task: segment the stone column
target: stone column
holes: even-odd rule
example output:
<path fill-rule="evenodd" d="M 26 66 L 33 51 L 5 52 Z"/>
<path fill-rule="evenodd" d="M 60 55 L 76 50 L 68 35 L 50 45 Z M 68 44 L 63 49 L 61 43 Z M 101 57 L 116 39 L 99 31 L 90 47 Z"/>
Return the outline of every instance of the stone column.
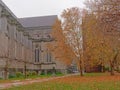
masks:
<path fill-rule="evenodd" d="M 10 50 L 9 41 L 10 43 L 9 39 L 10 41 L 8 34 L 9 36 L 9 31 L 7 27 L 7 23 L 8 24 L 6 15 L 5 15 L 1 17 L 1 31 L 2 37 L 1 35 L 1 40 L 0 41 L 3 43 L 0 43 L 2 45 L 0 45 L 3 59 L 5 60 L 5 64 L 3 73 L 4 77 L 4 79 L 7 79 L 9 74 L 8 72 L 10 71 L 8 71 L 9 67 L 9 48 Z"/>
<path fill-rule="evenodd" d="M 1 26 L 2 21 L 1 23 L 1 17 L 2 7 L 0 5 L 0 32 L 2 28 L 1 29 L 2 24 Z"/>

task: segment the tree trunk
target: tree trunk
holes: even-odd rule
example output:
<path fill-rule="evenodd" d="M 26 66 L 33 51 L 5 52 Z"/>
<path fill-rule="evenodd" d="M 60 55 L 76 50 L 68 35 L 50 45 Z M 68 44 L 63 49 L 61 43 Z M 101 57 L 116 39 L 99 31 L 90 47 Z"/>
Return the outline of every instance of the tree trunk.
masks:
<path fill-rule="evenodd" d="M 105 72 L 103 63 L 101 63 L 101 72 Z"/>
<path fill-rule="evenodd" d="M 104 67 L 102 65 L 101 67 L 101 71 L 103 74 L 104 70 Z"/>
<path fill-rule="evenodd" d="M 115 75 L 114 70 L 114 64 L 111 60 L 110 65 L 111 70 L 110 71 L 111 75 Z"/>
<path fill-rule="evenodd" d="M 118 63 L 117 68 L 117 72 L 120 73 L 120 67 Z"/>
<path fill-rule="evenodd" d="M 80 75 L 83 76 L 84 76 L 83 71 L 83 67 L 81 59 L 79 63 L 80 71 Z"/>
<path fill-rule="evenodd" d="M 111 71 L 111 75 L 114 75 L 115 74 L 114 71 L 115 64 L 117 60 L 117 57 L 119 53 L 117 50 L 116 53 L 113 59 L 113 60 L 110 61 Z"/>

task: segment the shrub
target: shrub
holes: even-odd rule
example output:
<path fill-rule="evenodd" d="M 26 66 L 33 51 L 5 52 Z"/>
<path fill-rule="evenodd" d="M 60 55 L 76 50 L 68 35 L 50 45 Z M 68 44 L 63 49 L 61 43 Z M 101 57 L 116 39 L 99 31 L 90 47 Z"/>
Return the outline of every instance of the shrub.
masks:
<path fill-rule="evenodd" d="M 43 70 L 42 70 L 40 75 L 45 75 L 45 71 Z"/>
<path fill-rule="evenodd" d="M 13 75 L 9 75 L 8 79 L 9 78 L 15 78 L 17 76 Z"/>
<path fill-rule="evenodd" d="M 31 73 L 27 71 L 26 74 L 27 76 L 31 76 Z"/>
<path fill-rule="evenodd" d="M 1 80 L 2 80 L 1 76 L 0 79 Z"/>
<path fill-rule="evenodd" d="M 47 72 L 47 75 L 52 75 L 52 72 Z"/>
<path fill-rule="evenodd" d="M 16 72 L 16 77 L 22 77 L 24 75 L 20 72 Z"/>
<path fill-rule="evenodd" d="M 57 76 L 59 74 L 62 74 L 62 72 L 56 72 Z"/>
<path fill-rule="evenodd" d="M 42 71 L 40 75 L 45 75 L 44 71 L 43 73 Z"/>
<path fill-rule="evenodd" d="M 28 76 L 36 76 L 37 74 L 37 72 L 35 71 L 30 71 L 32 72 L 28 72 L 27 75 Z"/>
<path fill-rule="evenodd" d="M 28 77 L 29 76 L 36 76 L 37 74 L 37 72 L 35 71 L 30 71 L 26 73 Z"/>
<path fill-rule="evenodd" d="M 37 75 L 37 72 L 36 71 L 32 71 L 31 74 L 33 76 Z"/>

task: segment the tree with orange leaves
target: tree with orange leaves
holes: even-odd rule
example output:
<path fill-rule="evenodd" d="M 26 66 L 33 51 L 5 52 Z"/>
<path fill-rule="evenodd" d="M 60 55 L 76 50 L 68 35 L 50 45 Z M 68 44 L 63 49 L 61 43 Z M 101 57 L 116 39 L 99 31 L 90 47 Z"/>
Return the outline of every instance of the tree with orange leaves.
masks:
<path fill-rule="evenodd" d="M 108 55 L 111 57 L 109 60 L 110 65 L 111 69 L 111 75 L 114 75 L 114 69 L 116 68 L 114 68 L 117 62 L 118 64 L 119 60 L 120 59 L 117 59 L 119 55 L 119 47 L 120 43 L 118 39 L 120 38 L 119 36 L 120 34 L 120 9 L 119 11 L 120 7 L 120 1 L 118 0 L 87 0 L 86 4 L 88 8 L 88 11 L 93 14 L 94 14 L 97 20 L 97 22 L 99 22 L 98 28 L 96 29 L 99 29 L 102 33 L 104 38 L 104 36 L 106 37 L 102 40 L 104 41 L 103 44 L 103 46 L 105 42 L 106 43 L 105 39 L 107 38 L 109 42 L 110 43 L 106 46 L 109 46 L 109 49 L 107 50 L 112 50 L 109 52 L 112 52 Z M 102 51 L 104 49 L 103 47 Z"/>
<path fill-rule="evenodd" d="M 93 14 L 86 14 L 85 18 L 84 16 L 83 19 L 82 25 L 83 35 L 83 45 L 84 49 L 83 50 L 85 62 L 88 62 L 84 64 L 86 64 L 86 66 L 95 67 L 93 66 L 98 66 L 98 65 L 102 67 L 101 69 L 102 73 L 104 71 L 104 67 L 107 62 L 108 62 L 110 58 L 109 58 L 110 56 L 109 55 L 111 54 L 111 50 L 109 44 L 110 43 L 108 38 L 106 38 L 100 29 L 99 22 L 97 22 L 96 16 Z"/>
<path fill-rule="evenodd" d="M 82 20 L 82 9 L 81 9 L 77 7 L 75 7 L 68 9 L 64 10 L 61 16 L 62 18 L 63 23 L 62 21 L 62 27 L 63 31 L 68 43 L 72 49 L 73 52 L 75 53 L 78 64 L 79 62 L 80 75 L 83 76 L 84 70 L 84 61 L 82 57 L 83 57 L 83 50 L 82 43 L 83 45 L 82 38 L 82 32 L 81 28 Z"/>
<path fill-rule="evenodd" d="M 66 38 L 63 32 L 61 25 L 61 21 L 57 19 L 53 27 L 53 30 L 51 34 L 54 39 L 54 41 L 53 42 L 49 42 L 48 47 L 50 51 L 51 51 L 54 56 L 56 60 L 59 60 L 63 62 L 68 65 L 70 65 L 73 59 L 74 61 L 75 58 L 74 53 L 71 49 L 68 43 L 67 42 Z"/>
<path fill-rule="evenodd" d="M 104 25 L 104 30 L 111 31 L 120 31 L 120 1 L 118 0 L 86 0 L 86 3 L 85 3 L 89 11 L 95 14 L 96 14 L 97 17 L 99 21 L 102 25 L 103 27 Z"/>

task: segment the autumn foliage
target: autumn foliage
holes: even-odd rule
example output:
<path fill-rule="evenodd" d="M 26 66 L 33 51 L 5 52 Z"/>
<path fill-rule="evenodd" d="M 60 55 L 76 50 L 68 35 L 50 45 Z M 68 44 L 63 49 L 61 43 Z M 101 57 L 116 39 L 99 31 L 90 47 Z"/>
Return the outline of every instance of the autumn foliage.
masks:
<path fill-rule="evenodd" d="M 101 71 L 104 72 L 105 70 L 105 68 L 109 68 L 110 72 L 111 70 L 111 75 L 114 75 L 114 71 L 116 70 L 119 71 L 120 67 L 120 1 L 118 0 L 86 0 L 85 4 L 86 6 L 86 8 L 85 9 L 81 9 L 77 7 L 75 7 L 64 10 L 61 16 L 61 21 L 59 20 L 56 21 L 53 28 L 52 35 L 54 39 L 54 43 L 50 43 L 49 48 L 55 56 L 56 59 L 61 60 L 65 62 L 70 64 L 72 60 L 76 60 L 79 66 L 79 69 L 82 76 L 83 74 L 84 69 L 86 72 L 86 67 L 89 67 L 100 66 Z"/>
<path fill-rule="evenodd" d="M 63 19 L 62 26 L 63 30 L 68 43 L 70 46 L 73 52 L 75 53 L 76 59 L 78 63 L 81 76 L 83 76 L 84 70 L 84 64 L 83 53 L 83 49 L 82 45 L 83 47 L 82 43 L 83 45 L 82 36 L 82 31 L 81 27 L 82 21 L 82 9 L 75 7 L 72 8 L 64 10 L 61 16 L 62 16 L 62 21 Z"/>
<path fill-rule="evenodd" d="M 87 0 L 85 4 L 86 4 L 87 8 L 87 12 L 83 20 L 83 31 L 87 33 L 83 33 L 89 36 L 86 36 L 89 37 L 89 39 L 87 39 L 85 35 L 84 38 L 86 40 L 85 44 L 86 46 L 86 51 L 90 51 L 91 52 L 88 52 L 92 55 L 88 55 L 89 58 L 93 57 L 94 59 L 92 60 L 96 61 L 100 61 L 101 62 L 101 66 L 105 66 L 108 65 L 110 67 L 111 75 L 114 75 L 114 71 L 116 68 L 117 67 L 118 72 L 119 70 L 119 61 L 120 63 L 119 56 L 119 50 L 120 40 L 119 42 L 120 34 L 120 15 L 119 16 L 120 12 L 119 9 L 120 5 L 120 1 L 118 0 Z M 89 35 L 90 33 L 93 35 Z M 88 46 L 89 48 L 88 50 L 87 48 Z M 88 44 L 89 41 L 89 46 Z M 94 32 L 94 36 L 93 34 Z M 89 50 L 93 50 L 91 51 Z M 88 54 L 87 52 L 86 54 Z M 95 58 L 96 56 L 96 60 Z M 94 51 L 95 50 L 97 51 Z"/>
<path fill-rule="evenodd" d="M 82 27 L 83 31 L 83 40 L 84 44 L 83 42 L 84 53 L 84 57 L 87 63 L 88 61 L 89 63 L 89 65 L 92 66 L 96 65 L 100 65 L 104 66 L 108 61 L 110 58 L 110 56 L 109 56 L 111 52 L 110 50 L 109 41 L 100 30 L 99 26 L 99 22 L 97 22 L 97 20 L 94 14 L 87 14 L 83 19 Z"/>
<path fill-rule="evenodd" d="M 54 56 L 56 60 L 59 60 L 63 62 L 68 65 L 70 65 L 72 61 L 75 57 L 75 55 L 73 51 L 71 49 L 68 43 L 67 42 L 66 38 L 63 32 L 61 25 L 61 21 L 58 19 L 57 19 L 53 27 L 53 30 L 51 34 L 54 39 L 54 41 L 49 43 L 48 46 L 49 50 L 51 51 Z"/>

